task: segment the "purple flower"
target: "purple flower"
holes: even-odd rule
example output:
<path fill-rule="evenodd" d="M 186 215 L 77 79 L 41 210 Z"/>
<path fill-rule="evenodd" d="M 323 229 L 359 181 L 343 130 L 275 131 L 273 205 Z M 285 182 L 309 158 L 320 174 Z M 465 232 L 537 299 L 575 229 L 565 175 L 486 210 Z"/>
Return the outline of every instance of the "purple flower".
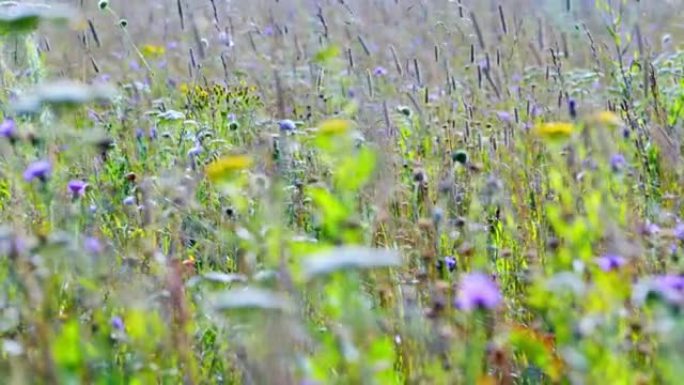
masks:
<path fill-rule="evenodd" d="M 572 99 L 571 98 L 568 102 L 568 106 L 569 114 L 572 119 L 575 119 L 577 116 L 577 105 L 576 100 Z"/>
<path fill-rule="evenodd" d="M 627 163 L 626 160 L 622 154 L 615 154 L 611 157 L 610 162 L 610 164 L 613 171 L 613 172 L 617 172 L 621 171 L 625 167 Z"/>
<path fill-rule="evenodd" d="M 682 304 L 684 301 L 684 277 L 680 275 L 662 275 L 654 277 L 654 279 L 651 287 L 651 291 L 659 295 L 668 302 L 674 304 Z"/>
<path fill-rule="evenodd" d="M 52 166 L 48 161 L 44 160 L 40 160 L 32 163 L 27 167 L 23 174 L 24 181 L 30 182 L 35 179 L 39 179 L 40 181 L 45 182 L 50 175 L 52 170 Z"/>
<path fill-rule="evenodd" d="M 16 138 L 16 125 L 15 121 L 11 118 L 7 118 L 1 123 L 0 124 L 0 136 L 4 137 L 10 140 L 15 140 Z"/>
<path fill-rule="evenodd" d="M 448 256 L 444 258 L 444 260 L 445 264 L 448 270 L 448 271 L 453 272 L 456 268 L 457 264 L 456 259 L 452 256 Z"/>
<path fill-rule="evenodd" d="M 144 136 L 144 132 L 141 128 L 137 128 L 135 132 L 135 136 L 137 140 L 142 140 L 143 136 Z"/>
<path fill-rule="evenodd" d="M 373 75 L 378 76 L 385 76 L 388 74 L 388 70 L 381 66 L 377 66 L 373 71 Z"/>
<path fill-rule="evenodd" d="M 290 132 L 295 130 L 296 129 L 296 125 L 294 121 L 287 119 L 285 119 L 278 122 L 279 127 L 281 131 L 286 132 Z"/>
<path fill-rule="evenodd" d="M 101 243 L 98 238 L 93 237 L 89 237 L 84 240 L 84 249 L 89 253 L 95 255 L 101 254 L 102 253 L 104 249 Z"/>
<path fill-rule="evenodd" d="M 660 233 L 661 229 L 658 225 L 654 223 L 648 222 L 645 226 L 643 231 L 644 231 L 645 236 L 646 235 L 652 236 L 657 234 Z"/>
<path fill-rule="evenodd" d="M 123 204 L 127 206 L 130 206 L 135 204 L 135 198 L 132 196 L 128 196 L 123 199 Z"/>
<path fill-rule="evenodd" d="M 76 198 L 81 197 L 85 194 L 88 184 L 85 182 L 81 180 L 72 180 L 68 182 L 67 186 L 68 190 L 72 193 L 73 198 Z"/>
<path fill-rule="evenodd" d="M 626 259 L 621 256 L 613 254 L 606 254 L 597 258 L 596 261 L 599 267 L 605 272 L 617 270 L 626 264 Z"/>
<path fill-rule="evenodd" d="M 508 123 L 510 123 L 513 119 L 512 115 L 509 112 L 505 111 L 498 111 L 496 114 L 499 119 L 503 122 Z"/>
<path fill-rule="evenodd" d="M 262 33 L 266 36 L 273 36 L 275 32 L 273 26 L 269 25 L 262 30 Z"/>
<path fill-rule="evenodd" d="M 150 139 L 156 139 L 158 135 L 158 131 L 157 131 L 156 127 L 152 127 L 149 132 L 149 135 Z"/>
<path fill-rule="evenodd" d="M 502 300 L 502 297 L 498 287 L 488 275 L 479 272 L 475 272 L 465 275 L 462 279 L 459 285 L 456 301 L 456 307 L 465 311 L 470 311 L 478 309 L 492 309 L 499 305 Z"/>
<path fill-rule="evenodd" d="M 111 75 L 107 74 L 101 74 L 95 78 L 94 82 L 97 83 L 108 83 L 111 79 Z"/>
<path fill-rule="evenodd" d="M 674 237 L 681 241 L 684 241 L 684 223 L 678 223 L 673 230 L 673 233 Z"/>
<path fill-rule="evenodd" d="M 120 331 L 124 331 L 124 323 L 121 317 L 117 316 L 113 316 L 115 317 L 112 317 L 110 322 L 112 327 L 116 330 Z"/>

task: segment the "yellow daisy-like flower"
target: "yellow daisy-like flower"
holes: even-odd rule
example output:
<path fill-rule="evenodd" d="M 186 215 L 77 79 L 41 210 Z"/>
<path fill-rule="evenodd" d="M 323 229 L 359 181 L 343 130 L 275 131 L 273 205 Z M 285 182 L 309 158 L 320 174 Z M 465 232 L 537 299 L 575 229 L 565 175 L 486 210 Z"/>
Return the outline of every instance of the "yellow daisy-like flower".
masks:
<path fill-rule="evenodd" d="M 144 56 L 148 58 L 157 58 L 165 54 L 165 48 L 162 46 L 150 44 L 146 44 L 142 46 L 141 51 L 143 55 Z"/>
<path fill-rule="evenodd" d="M 347 132 L 351 126 L 350 121 L 342 119 L 331 119 L 323 122 L 319 125 L 318 130 L 320 134 L 328 135 L 332 135 L 341 134 Z"/>
<path fill-rule="evenodd" d="M 617 127 L 622 125 L 623 123 L 619 116 L 614 113 L 610 111 L 599 111 L 589 116 L 587 120 L 588 123 L 601 125 L 609 127 Z"/>
<path fill-rule="evenodd" d="M 252 158 L 246 155 L 237 155 L 233 156 L 227 156 L 214 161 L 208 165 L 205 170 L 209 180 L 214 183 L 225 179 L 237 172 L 247 169 L 251 166 L 253 162 Z"/>
<path fill-rule="evenodd" d="M 533 132 L 537 135 L 544 138 L 553 139 L 560 139 L 569 137 L 573 132 L 575 127 L 572 123 L 564 122 L 548 122 L 539 124 L 534 127 Z"/>

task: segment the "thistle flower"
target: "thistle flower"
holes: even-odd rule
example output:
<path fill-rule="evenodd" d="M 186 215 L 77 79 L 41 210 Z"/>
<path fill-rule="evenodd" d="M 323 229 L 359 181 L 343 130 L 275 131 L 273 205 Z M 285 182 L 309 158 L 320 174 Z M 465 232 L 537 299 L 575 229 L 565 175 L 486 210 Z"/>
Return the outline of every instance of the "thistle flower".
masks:
<path fill-rule="evenodd" d="M 285 119 L 278 122 L 279 128 L 281 131 L 286 132 L 291 132 L 295 130 L 296 128 L 296 124 L 293 120 Z"/>
<path fill-rule="evenodd" d="M 90 254 L 94 255 L 98 255 L 102 253 L 104 249 L 101 243 L 98 238 L 92 237 L 87 237 L 84 241 L 83 245 L 85 250 Z"/>
<path fill-rule="evenodd" d="M 41 182 L 45 182 L 50 175 L 52 171 L 52 166 L 48 161 L 44 160 L 40 160 L 32 163 L 27 167 L 23 174 L 23 177 L 26 182 L 30 182 L 36 179 L 40 180 Z"/>
<path fill-rule="evenodd" d="M 447 256 L 444 258 L 444 262 L 449 272 L 453 272 L 456 268 L 457 267 L 457 263 L 456 259 L 452 256 Z"/>
<path fill-rule="evenodd" d="M 576 119 L 577 117 L 577 104 L 575 100 L 574 99 L 570 99 L 568 102 L 568 108 L 569 114 L 572 119 Z"/>
<path fill-rule="evenodd" d="M 387 69 L 381 66 L 378 66 L 374 68 L 373 73 L 374 76 L 386 76 L 388 73 Z"/>
<path fill-rule="evenodd" d="M 17 139 L 16 132 L 16 125 L 15 121 L 11 118 L 6 118 L 0 125 L 0 136 L 6 138 L 12 142 L 13 142 Z"/>
<path fill-rule="evenodd" d="M 81 197 L 85 194 L 88 184 L 85 182 L 81 180 L 72 180 L 68 182 L 67 186 L 68 190 L 72 193 L 72 197 L 75 199 Z"/>
<path fill-rule="evenodd" d="M 611 158 L 610 163 L 612 170 L 617 173 L 618 172 L 622 170 L 626 165 L 626 160 L 623 155 L 619 154 L 614 154 Z"/>
<path fill-rule="evenodd" d="M 500 120 L 503 122 L 508 123 L 512 122 L 513 118 L 511 114 L 509 112 L 505 111 L 500 111 L 496 112 L 496 114 L 499 120 Z"/>
<path fill-rule="evenodd" d="M 626 259 L 621 256 L 613 254 L 606 254 L 596 259 L 597 264 L 603 271 L 607 272 L 617 270 L 626 264 Z"/>
<path fill-rule="evenodd" d="M 639 285 L 635 288 L 639 289 L 645 286 L 646 290 L 645 289 L 646 294 L 652 293 L 657 295 L 667 302 L 673 305 L 679 305 L 684 304 L 684 277 L 680 275 L 666 274 L 668 275 L 661 275 L 649 278 L 645 285 Z M 642 295 L 644 294 L 642 290 Z"/>
<path fill-rule="evenodd" d="M 120 316 L 113 316 L 111 319 L 110 323 L 113 328 L 118 331 L 124 331 L 124 323 Z"/>
<path fill-rule="evenodd" d="M 673 230 L 673 233 L 674 237 L 681 241 L 684 241 L 684 223 L 678 223 Z"/>
<path fill-rule="evenodd" d="M 479 272 L 474 272 L 464 276 L 461 280 L 458 288 L 458 292 L 455 305 L 460 309 L 469 312 L 478 309 L 493 309 L 501 303 L 502 297 L 498 287 L 487 274 Z"/>

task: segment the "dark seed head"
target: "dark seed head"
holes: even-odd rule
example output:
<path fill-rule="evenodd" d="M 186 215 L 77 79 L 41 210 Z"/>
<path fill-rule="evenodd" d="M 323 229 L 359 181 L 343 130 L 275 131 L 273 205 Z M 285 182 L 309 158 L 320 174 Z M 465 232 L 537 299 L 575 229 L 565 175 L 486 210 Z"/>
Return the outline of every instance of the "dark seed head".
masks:
<path fill-rule="evenodd" d="M 468 160 L 468 155 L 466 151 L 464 150 L 457 150 L 452 153 L 452 160 L 463 165 L 467 164 Z"/>

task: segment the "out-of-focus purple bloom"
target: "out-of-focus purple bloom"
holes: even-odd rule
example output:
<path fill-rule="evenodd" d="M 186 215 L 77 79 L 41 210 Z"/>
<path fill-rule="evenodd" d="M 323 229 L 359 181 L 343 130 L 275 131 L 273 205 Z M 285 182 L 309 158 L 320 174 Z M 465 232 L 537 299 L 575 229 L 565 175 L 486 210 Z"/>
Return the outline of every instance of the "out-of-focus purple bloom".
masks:
<path fill-rule="evenodd" d="M 577 116 L 577 104 L 575 100 L 574 99 L 570 99 L 568 102 L 568 106 L 569 114 L 572 119 L 575 119 Z"/>
<path fill-rule="evenodd" d="M 132 71 L 137 71 L 141 68 L 139 64 L 136 60 L 131 60 L 129 63 L 129 69 L 134 70 Z"/>
<path fill-rule="evenodd" d="M 263 35 L 268 36 L 270 36 L 269 37 L 274 35 L 275 31 L 274 27 L 270 25 L 269 25 L 265 27 L 264 28 L 262 31 Z"/>
<path fill-rule="evenodd" d="M 456 259 L 452 256 L 446 256 L 444 259 L 444 261 L 448 271 L 452 272 L 456 269 L 457 265 L 457 263 Z"/>
<path fill-rule="evenodd" d="M 658 225 L 654 223 L 648 222 L 644 227 L 643 232 L 644 230 L 645 235 L 649 235 L 651 236 L 660 233 L 661 229 Z"/>
<path fill-rule="evenodd" d="M 381 66 L 376 66 L 373 71 L 373 75 L 378 76 L 385 76 L 388 74 L 388 70 Z"/>
<path fill-rule="evenodd" d="M 132 196 L 128 196 L 123 199 L 123 204 L 127 206 L 130 206 L 135 204 L 135 198 Z"/>
<path fill-rule="evenodd" d="M 30 182 L 36 179 L 45 182 L 50 175 L 52 170 L 52 166 L 48 161 L 44 160 L 40 160 L 32 163 L 27 167 L 23 174 L 24 181 Z"/>
<path fill-rule="evenodd" d="M 85 194 L 88 184 L 85 182 L 81 180 L 72 180 L 68 182 L 67 186 L 68 190 L 72 193 L 73 198 L 76 198 L 81 197 Z"/>
<path fill-rule="evenodd" d="M 278 122 L 279 127 L 281 131 L 286 132 L 291 132 L 295 130 L 296 128 L 296 123 L 293 121 L 289 119 L 285 119 Z"/>
<path fill-rule="evenodd" d="M 535 105 L 531 108 L 530 115 L 535 118 L 541 116 L 543 113 L 543 109 L 540 107 L 536 105 Z"/>
<path fill-rule="evenodd" d="M 169 50 L 173 50 L 177 48 L 178 46 L 178 42 L 174 41 L 170 41 L 166 44 L 166 48 Z"/>
<path fill-rule="evenodd" d="M 87 237 L 84 241 L 84 249 L 89 253 L 94 255 L 98 255 L 102 253 L 104 249 L 99 239 L 94 237 Z"/>
<path fill-rule="evenodd" d="M 89 206 L 89 209 L 90 213 L 95 213 L 97 210 L 97 206 L 93 204 Z"/>
<path fill-rule="evenodd" d="M 673 232 L 674 237 L 681 241 L 684 241 L 684 223 L 679 223 L 674 227 Z"/>
<path fill-rule="evenodd" d="M 513 119 L 512 115 L 509 112 L 505 111 L 497 111 L 496 114 L 498 118 L 499 119 L 503 122 L 508 123 L 510 123 Z"/>
<path fill-rule="evenodd" d="M 610 162 L 610 164 L 613 171 L 613 172 L 617 172 L 621 171 L 625 167 L 627 163 L 626 160 L 622 154 L 615 154 L 611 157 Z"/>
<path fill-rule="evenodd" d="M 144 135 L 144 131 L 140 128 L 137 128 L 135 132 L 135 136 L 137 140 L 141 140 L 142 139 Z"/>
<path fill-rule="evenodd" d="M 597 258 L 596 261 L 599 267 L 605 272 L 617 270 L 626 264 L 626 259 L 621 256 L 613 254 L 606 254 Z"/>
<path fill-rule="evenodd" d="M 112 317 L 110 322 L 112 327 L 116 330 L 119 331 L 123 332 L 124 330 L 124 323 L 121 317 L 117 316 L 113 316 L 115 317 Z"/>
<path fill-rule="evenodd" d="M 680 275 L 675 275 L 669 274 L 654 277 L 648 287 L 649 291 L 659 295 L 670 304 L 680 305 L 684 304 L 684 277 Z"/>
<path fill-rule="evenodd" d="M 472 311 L 478 309 L 492 309 L 499 305 L 502 300 L 501 294 L 497 285 L 488 275 L 479 272 L 475 272 L 466 275 L 462 278 L 458 288 L 458 292 L 455 305 L 460 309 L 466 311 Z"/>
<path fill-rule="evenodd" d="M 6 118 L 0 125 L 0 136 L 8 139 L 12 141 L 16 139 L 16 124 L 13 118 Z"/>
<path fill-rule="evenodd" d="M 157 127 L 152 127 L 149 132 L 149 135 L 150 139 L 156 139 L 158 136 L 158 132 L 156 128 Z"/>
<path fill-rule="evenodd" d="M 108 83 L 111 79 L 111 75 L 107 74 L 101 74 L 97 76 L 94 81 L 96 83 Z"/>

